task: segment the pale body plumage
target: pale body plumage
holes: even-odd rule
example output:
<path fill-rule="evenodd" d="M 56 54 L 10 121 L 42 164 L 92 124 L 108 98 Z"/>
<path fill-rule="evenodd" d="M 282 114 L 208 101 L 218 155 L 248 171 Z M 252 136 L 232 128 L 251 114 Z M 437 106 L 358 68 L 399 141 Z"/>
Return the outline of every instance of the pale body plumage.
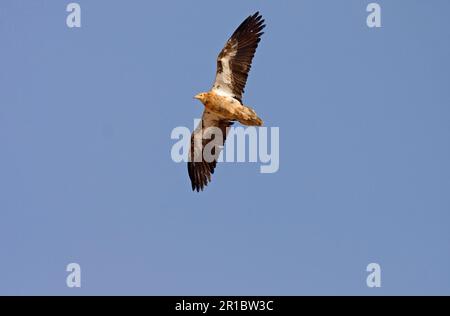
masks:
<path fill-rule="evenodd" d="M 217 117 L 217 119 L 227 120 L 234 121 L 238 121 L 242 124 L 252 126 L 252 125 L 261 126 L 263 123 L 261 119 L 257 116 L 255 111 L 248 107 L 243 105 L 237 100 L 233 97 L 222 91 L 222 93 L 218 94 L 217 89 L 210 92 L 202 93 L 196 96 L 204 105 L 207 112 Z"/>

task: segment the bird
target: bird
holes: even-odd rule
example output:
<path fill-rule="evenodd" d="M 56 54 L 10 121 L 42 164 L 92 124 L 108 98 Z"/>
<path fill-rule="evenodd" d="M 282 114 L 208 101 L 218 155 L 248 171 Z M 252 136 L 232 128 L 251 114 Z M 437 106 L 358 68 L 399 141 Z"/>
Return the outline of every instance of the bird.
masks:
<path fill-rule="evenodd" d="M 192 133 L 187 165 L 193 191 L 203 191 L 211 180 L 211 176 L 214 172 L 220 152 L 223 147 L 230 127 L 237 121 L 246 126 L 262 126 L 263 122 L 253 109 L 242 103 L 242 97 L 254 55 L 263 34 L 262 30 L 266 27 L 265 21 L 260 13 L 256 12 L 245 19 L 237 28 L 227 41 L 217 58 L 217 66 L 215 80 L 212 88 L 207 92 L 198 93 L 194 98 L 199 100 L 204 106 L 202 117 L 198 125 Z"/>

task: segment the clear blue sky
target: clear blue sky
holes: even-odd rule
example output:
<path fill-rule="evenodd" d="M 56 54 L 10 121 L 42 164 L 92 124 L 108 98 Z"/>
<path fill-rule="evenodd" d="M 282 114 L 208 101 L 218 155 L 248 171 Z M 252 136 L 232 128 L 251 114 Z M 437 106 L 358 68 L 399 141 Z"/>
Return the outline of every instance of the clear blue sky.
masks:
<path fill-rule="evenodd" d="M 231 1 L 78 1 L 82 9 L 82 28 L 70 29 L 65 25 L 67 1 L 0 1 L 0 294 L 88 294 L 229 295 L 234 294 L 277 295 L 326 294 L 450 294 L 450 38 L 449 1 L 377 1 L 382 7 L 382 29 L 369 29 L 366 25 L 366 5 L 371 1 Z M 185 164 L 175 164 L 170 158 L 172 128 L 182 125 L 190 127 L 203 108 L 192 96 L 211 87 L 215 71 L 215 58 L 230 34 L 245 17 L 259 9 L 266 19 L 267 29 L 256 56 L 244 100 L 255 108 L 268 126 L 280 126 L 280 172 L 273 174 L 259 174 L 259 164 L 221 164 L 205 193 L 192 193 Z M 82 267 L 82 288 L 66 288 L 66 264 L 77 261 Z M 382 265 L 382 288 L 376 289 L 366 287 L 366 267 L 372 261 Z"/>

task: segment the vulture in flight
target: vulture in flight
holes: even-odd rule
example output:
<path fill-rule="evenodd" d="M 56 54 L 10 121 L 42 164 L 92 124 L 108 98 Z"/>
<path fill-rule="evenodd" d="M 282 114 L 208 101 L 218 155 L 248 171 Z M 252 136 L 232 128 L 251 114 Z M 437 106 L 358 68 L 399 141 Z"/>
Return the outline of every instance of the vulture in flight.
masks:
<path fill-rule="evenodd" d="M 243 21 L 228 40 L 217 58 L 217 67 L 215 81 L 210 91 L 197 94 L 195 98 L 201 101 L 204 107 L 201 121 L 192 134 L 187 166 L 193 190 L 199 192 L 211 181 L 211 176 L 214 172 L 220 152 L 224 145 L 229 127 L 236 121 L 247 126 L 260 126 L 264 123 L 257 115 L 253 109 L 242 104 L 242 97 L 253 58 L 265 26 L 263 17 L 257 12 Z"/>

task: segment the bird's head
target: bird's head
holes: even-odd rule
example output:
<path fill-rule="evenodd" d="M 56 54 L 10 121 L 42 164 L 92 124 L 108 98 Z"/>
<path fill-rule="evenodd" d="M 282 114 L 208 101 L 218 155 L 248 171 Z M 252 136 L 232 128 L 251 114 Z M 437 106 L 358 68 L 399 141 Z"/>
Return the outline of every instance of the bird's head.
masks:
<path fill-rule="evenodd" d="M 200 100 L 202 102 L 204 102 L 206 98 L 206 93 L 202 92 L 204 93 L 200 93 L 194 96 L 194 98 Z"/>

